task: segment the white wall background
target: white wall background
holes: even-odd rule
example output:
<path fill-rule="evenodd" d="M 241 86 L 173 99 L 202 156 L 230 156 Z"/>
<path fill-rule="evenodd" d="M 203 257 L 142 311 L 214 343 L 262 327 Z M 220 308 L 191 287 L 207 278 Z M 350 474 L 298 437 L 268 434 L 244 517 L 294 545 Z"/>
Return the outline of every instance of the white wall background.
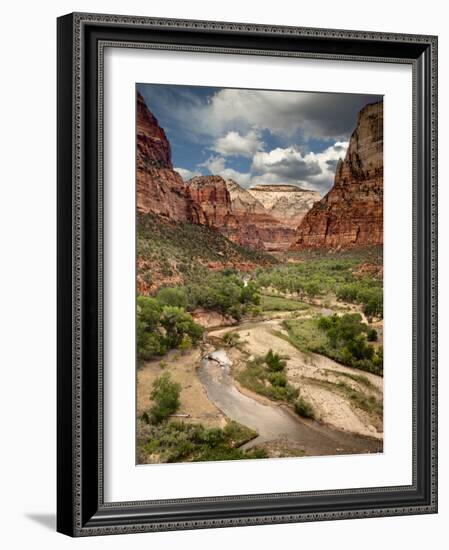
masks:
<path fill-rule="evenodd" d="M 448 188 L 443 169 L 449 142 L 444 122 L 449 120 L 449 110 L 445 98 L 449 97 L 448 63 L 449 39 L 445 2 L 410 0 L 406 3 L 381 0 L 364 4 L 358 0 L 307 2 L 294 2 L 286 0 L 247 2 L 228 0 L 220 2 L 169 0 L 159 3 L 140 0 L 93 0 L 89 2 L 60 0 L 49 2 L 9 2 L 2 10 L 1 55 L 2 82 L 0 88 L 1 191 L 0 200 L 0 335 L 0 361 L 3 380 L 0 397 L 1 440 L 0 473 L 1 543 L 6 548 L 110 548 L 176 548 L 188 549 L 253 547 L 260 549 L 279 547 L 374 549 L 390 548 L 397 545 L 412 550 L 434 544 L 437 549 L 444 546 L 437 542 L 446 534 L 449 517 L 449 447 L 447 435 L 449 404 L 444 397 L 449 388 L 449 377 L 444 345 L 447 332 L 448 293 L 442 282 L 449 279 L 448 260 L 446 244 L 449 228 L 445 207 L 449 200 Z M 137 535 L 73 540 L 55 533 L 55 384 L 55 310 L 56 140 L 56 17 L 72 11 L 86 11 L 182 18 L 191 18 L 397 32 L 438 34 L 440 38 L 440 247 L 440 396 L 440 515 L 361 520 Z"/>

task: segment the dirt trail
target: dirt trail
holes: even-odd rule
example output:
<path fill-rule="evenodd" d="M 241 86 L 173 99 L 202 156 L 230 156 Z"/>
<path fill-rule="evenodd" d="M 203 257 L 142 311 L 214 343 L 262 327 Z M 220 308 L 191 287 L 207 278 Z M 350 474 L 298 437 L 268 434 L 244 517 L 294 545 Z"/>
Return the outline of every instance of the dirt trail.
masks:
<path fill-rule="evenodd" d="M 351 388 L 362 396 L 371 397 L 382 403 L 383 396 L 383 381 L 382 377 L 356 370 L 339 364 L 326 357 L 312 353 L 305 354 L 298 350 L 288 342 L 276 335 L 276 331 L 286 334 L 282 326 L 282 319 L 277 318 L 253 323 L 244 324 L 231 330 L 239 333 L 241 341 L 254 356 L 266 354 L 270 349 L 279 354 L 288 356 L 287 371 L 289 381 L 300 388 L 301 395 L 311 403 L 319 419 L 323 422 L 340 430 L 383 440 L 383 430 L 382 419 L 377 415 L 366 411 L 356 406 L 347 399 L 341 387 Z M 229 328 L 210 332 L 209 337 L 221 337 L 230 330 Z M 359 376 L 360 380 L 353 380 L 354 376 Z"/>

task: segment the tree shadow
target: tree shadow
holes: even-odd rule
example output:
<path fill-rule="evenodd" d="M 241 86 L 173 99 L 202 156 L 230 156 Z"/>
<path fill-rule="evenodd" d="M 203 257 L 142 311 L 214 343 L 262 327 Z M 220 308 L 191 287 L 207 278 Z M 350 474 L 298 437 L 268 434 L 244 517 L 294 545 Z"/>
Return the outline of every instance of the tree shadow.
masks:
<path fill-rule="evenodd" d="M 29 519 L 53 531 L 56 531 L 56 513 L 28 513 L 24 515 Z"/>

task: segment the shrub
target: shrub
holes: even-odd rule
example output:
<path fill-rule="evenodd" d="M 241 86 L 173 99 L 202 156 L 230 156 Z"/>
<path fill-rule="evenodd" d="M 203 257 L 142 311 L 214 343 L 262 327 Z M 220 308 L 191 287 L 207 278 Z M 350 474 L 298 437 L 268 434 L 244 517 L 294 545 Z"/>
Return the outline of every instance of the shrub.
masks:
<path fill-rule="evenodd" d="M 180 343 L 179 346 L 181 353 L 183 353 L 191 349 L 193 345 L 192 339 L 191 338 L 188 334 L 184 334 Z"/>
<path fill-rule="evenodd" d="M 284 371 L 287 363 L 279 354 L 275 353 L 270 349 L 267 353 L 264 359 L 267 365 L 269 370 L 275 372 L 280 372 Z"/>
<path fill-rule="evenodd" d="M 313 408 L 311 404 L 301 397 L 299 397 L 296 401 L 294 406 L 297 414 L 303 417 L 308 418 L 314 419 L 315 417 L 315 413 Z"/>
<path fill-rule="evenodd" d="M 223 339 L 227 346 L 232 347 L 237 345 L 240 341 L 240 336 L 238 333 L 234 332 L 229 332 L 225 334 L 224 333 Z"/>
<path fill-rule="evenodd" d="M 270 381 L 273 386 L 286 387 L 288 382 L 287 378 L 285 374 L 281 372 L 273 372 L 275 373 L 270 373 L 268 376 L 268 380 Z"/>
<path fill-rule="evenodd" d="M 177 411 L 181 402 L 179 400 L 181 388 L 180 384 L 172 381 L 169 373 L 164 373 L 155 380 L 152 387 L 151 398 L 155 404 L 150 408 L 151 417 L 154 423 L 158 423 Z"/>
<path fill-rule="evenodd" d="M 257 357 L 253 360 L 248 362 L 245 369 L 239 373 L 238 380 L 242 385 L 255 392 L 270 398 L 281 401 L 292 402 L 298 397 L 298 391 L 293 385 L 288 382 L 288 379 L 284 372 L 286 361 L 281 359 L 279 355 L 275 354 L 271 350 L 266 355 Z M 267 357 L 272 366 L 267 362 Z"/>
<path fill-rule="evenodd" d="M 253 449 L 246 451 L 238 447 L 258 436 L 257 432 L 247 427 L 231 421 L 223 428 L 208 428 L 200 424 L 183 423 L 175 420 L 157 423 L 148 423 L 141 419 L 138 425 L 138 449 L 139 463 L 148 462 L 148 455 L 157 454 L 157 461 L 167 462 L 244 459 L 265 458 L 268 454 L 262 449 Z"/>

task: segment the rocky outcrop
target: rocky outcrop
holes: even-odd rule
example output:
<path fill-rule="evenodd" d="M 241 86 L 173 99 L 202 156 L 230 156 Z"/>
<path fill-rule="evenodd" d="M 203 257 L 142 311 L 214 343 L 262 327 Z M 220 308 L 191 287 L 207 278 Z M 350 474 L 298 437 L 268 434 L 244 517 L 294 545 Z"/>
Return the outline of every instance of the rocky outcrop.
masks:
<path fill-rule="evenodd" d="M 307 190 L 293 185 L 258 185 L 248 189 L 248 192 L 263 206 L 264 210 L 284 224 L 295 229 L 298 227 L 305 215 L 312 207 L 315 202 L 319 201 L 321 197 L 318 191 Z"/>
<path fill-rule="evenodd" d="M 237 224 L 231 211 L 231 204 L 230 195 L 227 188 L 225 180 L 219 176 L 198 176 L 189 180 L 186 185 L 187 191 L 192 201 L 201 208 L 203 218 L 201 223 L 210 227 L 221 230 L 229 226 L 231 227 Z"/>
<path fill-rule="evenodd" d="M 203 223 L 202 211 L 193 203 L 188 194 L 184 183 L 180 175 L 173 169 L 170 145 L 164 131 L 159 125 L 157 120 L 147 107 L 142 96 L 137 93 L 137 142 L 136 146 L 137 210 L 143 213 L 154 213 L 174 221 L 190 221 L 194 223 Z"/>
<path fill-rule="evenodd" d="M 344 160 L 338 162 L 333 187 L 306 215 L 297 230 L 297 236 L 291 249 L 316 248 L 345 248 L 357 246 L 377 245 L 383 243 L 383 101 L 365 106 L 359 113 L 356 128 L 351 136 L 348 149 Z"/>

